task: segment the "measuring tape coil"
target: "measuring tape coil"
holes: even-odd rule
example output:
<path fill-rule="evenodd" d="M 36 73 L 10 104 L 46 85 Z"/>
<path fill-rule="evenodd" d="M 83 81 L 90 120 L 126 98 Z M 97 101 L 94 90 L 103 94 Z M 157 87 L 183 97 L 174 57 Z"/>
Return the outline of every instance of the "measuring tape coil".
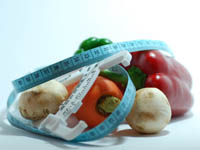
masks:
<path fill-rule="evenodd" d="M 161 50 L 165 51 L 169 53 L 173 56 L 173 54 L 169 48 L 164 42 L 155 40 L 137 40 L 133 41 L 125 42 L 111 44 L 95 48 L 72 57 L 63 60 L 59 62 L 38 70 L 25 76 L 13 81 L 14 91 L 10 95 L 7 104 L 8 110 L 12 104 L 17 100 L 17 93 L 21 92 L 28 89 L 38 85 L 47 81 L 58 77 L 62 75 L 73 71 L 85 66 L 93 64 L 106 58 L 122 50 L 127 50 L 131 52 L 146 50 Z M 133 104 L 136 91 L 134 86 L 127 72 L 120 66 L 116 65 L 116 66 L 110 68 L 111 71 L 122 74 L 126 75 L 128 78 L 128 83 L 122 99 L 120 103 L 113 113 L 108 116 L 103 122 L 94 128 L 84 132 L 71 141 L 81 142 L 79 141 L 88 141 L 98 139 L 107 135 L 115 129 L 125 118 L 128 114 L 131 109 Z M 60 138 L 51 133 L 44 131 L 34 127 L 27 122 L 23 122 L 17 119 L 13 114 L 8 111 L 7 116 L 10 123 L 20 128 L 36 133 L 44 135 L 49 136 Z"/>

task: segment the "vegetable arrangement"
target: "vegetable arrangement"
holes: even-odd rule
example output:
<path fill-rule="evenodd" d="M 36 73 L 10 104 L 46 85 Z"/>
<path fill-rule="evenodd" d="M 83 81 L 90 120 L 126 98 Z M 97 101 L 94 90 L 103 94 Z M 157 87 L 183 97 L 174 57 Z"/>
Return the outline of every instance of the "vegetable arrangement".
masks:
<path fill-rule="evenodd" d="M 191 92 L 192 83 L 192 79 L 190 74 L 185 67 L 173 58 L 167 56 L 156 50 L 151 50 L 147 51 L 131 52 L 132 58 L 131 65 L 125 68 L 128 72 L 137 90 L 146 87 L 154 87 L 160 89 L 167 97 L 169 101 L 171 108 L 172 112 L 172 116 L 180 116 L 189 111 L 192 106 L 193 102 L 193 98 Z M 112 80 L 117 82 L 118 84 L 121 83 L 122 87 L 126 84 L 124 77 L 116 75 L 114 73 L 106 71 L 102 71 L 101 74 L 106 77 Z M 93 49 L 99 45 L 94 42 L 90 39 L 98 39 L 93 37 L 85 40 L 82 43 L 90 45 L 91 44 Z M 83 48 L 81 43 L 79 49 Z M 106 39 L 109 41 L 111 40 Z M 108 43 L 109 44 L 112 42 Z"/>
<path fill-rule="evenodd" d="M 167 56 L 156 50 L 148 50 L 150 51 L 131 52 L 132 60 L 130 66 L 125 68 L 129 74 L 137 90 L 134 104 L 129 114 L 126 119 L 128 124 L 136 131 L 142 133 L 156 133 L 162 130 L 170 121 L 171 117 L 183 115 L 185 113 L 189 111 L 193 103 L 193 99 L 190 90 L 192 86 L 192 79 L 188 71 L 178 62 L 173 58 Z M 118 105 L 123 96 L 123 93 L 126 87 L 127 79 L 124 75 L 117 74 L 108 70 L 102 70 L 93 85 L 83 100 L 83 103 L 79 110 L 72 116 L 79 120 L 83 120 L 87 123 L 89 128 L 92 128 L 96 126 L 106 119 L 115 109 Z M 24 118 L 32 120 L 39 120 L 45 118 L 50 113 L 54 114 L 58 111 L 60 104 L 68 98 L 80 81 L 75 81 L 69 85 L 65 86 L 61 83 L 54 80 L 50 81 L 35 87 L 22 93 L 19 99 L 19 111 Z M 96 47 L 113 43 L 110 39 L 91 37 L 82 42 L 74 55 L 78 54 Z"/>

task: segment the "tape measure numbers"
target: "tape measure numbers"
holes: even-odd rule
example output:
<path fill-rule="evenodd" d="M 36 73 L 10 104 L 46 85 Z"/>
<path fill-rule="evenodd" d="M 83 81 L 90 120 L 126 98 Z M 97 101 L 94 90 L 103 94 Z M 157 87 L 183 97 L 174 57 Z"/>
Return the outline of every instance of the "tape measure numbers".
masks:
<path fill-rule="evenodd" d="M 11 94 L 8 100 L 8 109 L 16 99 L 16 93 L 20 92 L 52 79 L 53 79 L 67 73 L 82 67 L 93 64 L 93 68 L 96 64 L 95 63 L 108 57 L 122 50 L 128 50 L 129 52 L 154 49 L 157 50 L 163 50 L 173 55 L 172 53 L 165 43 L 160 41 L 144 40 L 138 40 L 134 41 L 118 43 L 107 45 L 92 49 L 83 53 L 69 58 L 39 70 L 13 81 L 15 92 L 11 93 Z M 94 140 L 103 137 L 113 131 L 125 118 L 128 114 L 133 104 L 136 90 L 127 72 L 120 66 L 115 66 L 109 69 L 112 71 L 126 75 L 128 79 L 128 83 L 122 100 L 119 105 L 111 115 L 103 122 L 94 128 L 82 133 L 72 141 L 85 141 Z M 8 120 L 14 125 L 29 131 L 49 136 L 57 137 L 62 139 L 61 130 L 57 132 L 61 134 L 58 136 L 49 132 L 35 128 L 24 123 L 20 121 L 8 111 Z M 68 118 L 70 114 L 68 110 L 61 108 L 65 108 L 69 109 L 70 103 L 74 100 L 64 102 L 60 107 L 60 110 L 57 115 Z M 91 71 L 89 75 L 86 72 L 86 76 L 92 76 Z M 79 89 L 77 87 L 77 91 L 72 92 L 77 94 Z M 81 82 L 80 86 L 83 84 Z M 69 107 L 64 107 L 67 105 Z M 84 86 L 87 87 L 88 85 Z M 66 137 L 63 138 L 66 139 Z"/>
<path fill-rule="evenodd" d="M 122 50 L 127 50 L 130 52 L 145 50 L 152 50 L 152 49 L 165 51 L 173 55 L 173 54 L 169 48 L 164 42 L 155 40 L 133 40 L 135 41 L 116 43 L 107 45 L 95 48 L 90 50 L 74 56 L 63 60 L 34 72 L 27 75 L 18 79 L 13 81 L 13 85 L 16 92 L 21 92 L 28 89 L 45 82 L 47 81 L 55 78 L 84 66 L 86 66 L 104 59 L 112 55 L 117 52 L 121 51 Z"/>

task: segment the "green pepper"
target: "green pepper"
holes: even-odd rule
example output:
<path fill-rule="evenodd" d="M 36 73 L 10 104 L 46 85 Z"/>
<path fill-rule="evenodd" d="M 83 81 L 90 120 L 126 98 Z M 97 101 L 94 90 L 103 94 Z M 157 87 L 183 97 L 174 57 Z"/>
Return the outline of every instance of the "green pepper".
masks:
<path fill-rule="evenodd" d="M 121 74 L 118 74 L 114 72 L 107 70 L 103 70 L 100 72 L 100 76 L 106 77 L 107 78 L 115 82 L 116 84 L 117 82 L 119 86 L 120 83 L 120 88 L 124 89 L 126 87 L 128 80 L 129 79 L 125 76 Z"/>
<path fill-rule="evenodd" d="M 99 46 L 98 42 L 98 38 L 94 37 L 91 37 L 85 40 L 80 44 L 79 48 L 84 49 L 84 51 L 87 51 L 88 50 Z"/>
<path fill-rule="evenodd" d="M 105 45 L 113 43 L 112 42 L 112 41 L 108 39 L 104 38 L 101 38 L 91 37 L 85 40 L 80 44 L 79 49 L 75 52 L 75 56 L 76 54 L 80 54 L 80 53 L 91 49 L 94 48 Z"/>
<path fill-rule="evenodd" d="M 98 46 L 107 45 L 108 44 L 112 44 L 112 41 L 108 39 L 104 38 L 100 38 L 98 41 Z"/>
<path fill-rule="evenodd" d="M 80 49 L 82 48 L 78 49 L 75 53 L 75 55 L 78 54 L 82 53 L 83 51 L 84 53 L 84 49 Z"/>

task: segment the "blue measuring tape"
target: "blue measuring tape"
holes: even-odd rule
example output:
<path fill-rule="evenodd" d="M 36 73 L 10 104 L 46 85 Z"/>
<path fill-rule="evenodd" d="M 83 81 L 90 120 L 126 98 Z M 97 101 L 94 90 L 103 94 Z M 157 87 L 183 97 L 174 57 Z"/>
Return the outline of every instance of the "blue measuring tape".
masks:
<path fill-rule="evenodd" d="M 130 52 L 132 52 L 144 50 L 161 50 L 166 51 L 172 55 L 173 55 L 171 51 L 165 42 L 154 40 L 137 40 L 133 41 L 125 42 L 111 44 L 103 46 L 98 47 L 82 53 L 72 57 L 68 58 L 56 63 L 41 69 L 37 71 L 15 80 L 12 82 L 15 90 L 17 92 L 21 92 L 28 89 L 45 82 L 55 78 L 84 66 L 86 66 L 104 59 L 122 50 L 126 50 Z"/>
<path fill-rule="evenodd" d="M 94 63 L 104 59 L 122 50 L 127 50 L 130 52 L 140 51 L 147 50 L 161 50 L 165 51 L 169 53 L 173 56 L 172 52 L 166 44 L 165 42 L 154 40 L 135 40 L 133 41 L 123 42 L 111 44 L 95 48 L 85 52 L 72 57 L 68 58 L 56 63 L 26 75 L 20 78 L 13 81 L 14 91 L 10 95 L 8 99 L 7 106 L 8 110 L 17 99 L 17 93 L 22 92 L 28 89 L 50 80 L 72 71 L 77 69 Z M 110 68 L 110 70 L 127 76 L 128 80 L 127 86 L 123 97 L 120 103 L 113 113 L 106 118 L 106 120 L 94 128 L 84 132 L 71 141 L 81 142 L 79 141 L 88 141 L 98 139 L 105 136 L 110 133 L 123 121 L 130 111 L 134 102 L 134 98 L 136 93 L 136 90 L 127 72 L 121 67 L 121 66 L 117 65 Z M 8 111 L 7 116 L 10 123 L 20 128 L 36 133 L 44 135 L 49 136 L 60 138 L 48 132 L 41 130 L 30 125 L 30 123 L 24 122 L 16 118 L 12 113 Z"/>

